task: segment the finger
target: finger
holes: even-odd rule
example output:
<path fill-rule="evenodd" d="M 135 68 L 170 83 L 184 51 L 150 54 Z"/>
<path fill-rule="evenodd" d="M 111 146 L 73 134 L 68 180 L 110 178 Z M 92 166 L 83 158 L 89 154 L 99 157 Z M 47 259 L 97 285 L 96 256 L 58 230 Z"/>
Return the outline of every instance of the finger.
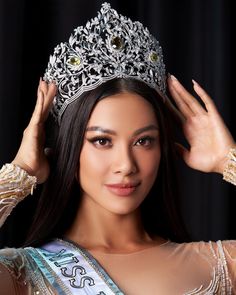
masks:
<path fill-rule="evenodd" d="M 186 120 L 185 118 L 178 108 L 171 102 L 170 98 L 166 95 L 165 98 L 165 104 L 167 107 L 169 111 L 170 111 L 174 118 L 177 122 L 177 123 L 182 125 Z"/>
<path fill-rule="evenodd" d="M 55 83 L 56 82 L 51 82 L 49 85 L 48 95 L 53 98 L 55 97 L 57 91 L 57 87 Z"/>
<path fill-rule="evenodd" d="M 37 90 L 37 97 L 39 94 L 39 92 L 42 80 L 42 76 L 41 78 L 40 76 L 39 83 Z"/>
<path fill-rule="evenodd" d="M 44 96 L 46 96 L 48 91 L 48 83 L 46 81 L 42 80 L 40 84 L 40 89 L 44 94 Z"/>
<path fill-rule="evenodd" d="M 198 96 L 201 98 L 205 105 L 208 112 L 215 111 L 213 112 L 217 111 L 218 112 L 216 107 L 213 101 L 209 95 L 206 92 L 196 81 L 192 79 L 193 85 L 193 87 Z"/>
<path fill-rule="evenodd" d="M 50 82 L 50 84 L 48 86 L 48 90 L 47 94 L 45 98 L 44 105 L 44 111 L 48 111 L 47 110 L 51 104 L 56 94 L 57 88 L 55 84 L 56 83 Z"/>
<path fill-rule="evenodd" d="M 193 111 L 191 109 L 185 101 L 183 101 L 178 93 L 172 85 L 173 84 L 168 84 L 169 86 L 169 90 L 171 95 L 175 101 L 177 106 L 185 118 L 189 117 L 194 115 Z"/>
<path fill-rule="evenodd" d="M 204 114 L 205 112 L 204 108 L 201 105 L 183 86 L 172 74 L 168 80 L 170 84 L 174 89 L 177 93 L 179 97 L 179 99 L 183 100 L 188 106 L 194 114 Z"/>
<path fill-rule="evenodd" d="M 44 96 L 42 91 L 40 90 L 39 90 L 37 99 L 34 111 L 31 118 L 30 123 L 31 124 L 39 124 L 41 121 L 43 107 L 44 101 Z"/>
<path fill-rule="evenodd" d="M 48 88 L 48 92 L 46 96 L 44 101 L 43 112 L 43 120 L 44 122 L 47 118 L 51 108 L 53 100 L 55 96 L 57 91 L 57 86 L 56 88 L 55 82 L 54 84 L 53 82 L 49 84 Z"/>

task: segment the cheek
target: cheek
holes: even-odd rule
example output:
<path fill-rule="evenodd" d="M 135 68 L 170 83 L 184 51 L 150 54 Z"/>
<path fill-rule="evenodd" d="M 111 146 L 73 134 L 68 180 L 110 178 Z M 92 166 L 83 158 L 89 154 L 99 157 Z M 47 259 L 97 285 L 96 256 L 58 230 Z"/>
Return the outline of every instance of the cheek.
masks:
<path fill-rule="evenodd" d="M 141 195 L 142 195 L 144 199 L 148 194 L 154 183 L 157 177 L 161 156 L 161 154 L 158 149 L 157 151 L 150 152 L 150 151 L 147 153 L 143 153 L 143 155 L 139 157 L 139 164 L 140 178 L 142 181 L 141 191 Z"/>
<path fill-rule="evenodd" d="M 82 176 L 83 178 L 88 177 L 95 175 L 95 177 L 98 177 L 107 171 L 108 167 L 109 167 L 108 158 L 104 153 L 98 151 L 94 153 L 94 148 L 89 146 L 89 144 L 85 144 L 81 152 L 80 157 L 80 172 L 79 170 L 80 176 L 80 180 Z M 97 178 L 92 177 L 93 181 Z M 91 182 L 91 177 L 90 180 Z"/>
<path fill-rule="evenodd" d="M 157 174 L 160 162 L 161 155 L 160 150 L 155 150 L 157 151 L 150 151 L 147 153 L 143 153 L 138 156 L 139 162 L 139 167 L 142 174 L 148 179 L 150 178 L 150 180 L 156 177 L 156 173 Z"/>

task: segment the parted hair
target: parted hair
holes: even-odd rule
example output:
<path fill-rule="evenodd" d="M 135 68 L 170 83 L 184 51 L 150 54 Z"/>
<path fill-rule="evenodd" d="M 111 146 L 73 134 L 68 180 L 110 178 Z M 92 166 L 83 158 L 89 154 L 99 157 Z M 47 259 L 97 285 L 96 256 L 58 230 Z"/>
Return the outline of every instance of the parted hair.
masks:
<path fill-rule="evenodd" d="M 179 206 L 180 202 L 178 190 L 178 183 L 176 169 L 176 153 L 172 128 L 172 119 L 162 99 L 156 91 L 143 82 L 133 79 L 126 79 L 122 78 L 109 81 L 88 92 L 83 93 L 75 102 L 68 106 L 64 114 L 59 128 L 54 127 L 54 139 L 51 145 L 53 152 L 50 161 L 50 174 L 48 180 L 44 183 L 35 214 L 34 219 L 26 240 L 25 245 L 38 246 L 53 238 L 62 238 L 66 231 L 71 225 L 75 217 L 80 204 L 81 194 L 81 190 L 80 185 L 75 177 L 77 171 L 80 169 L 79 164 L 80 153 L 83 145 L 86 128 L 92 112 L 98 102 L 106 97 L 123 92 L 129 92 L 137 94 L 144 98 L 152 105 L 159 125 L 160 135 L 161 159 L 158 174 L 153 186 L 140 207 L 143 225 L 147 232 L 151 235 L 158 235 L 176 242 L 188 241 L 188 235 L 181 217 Z"/>

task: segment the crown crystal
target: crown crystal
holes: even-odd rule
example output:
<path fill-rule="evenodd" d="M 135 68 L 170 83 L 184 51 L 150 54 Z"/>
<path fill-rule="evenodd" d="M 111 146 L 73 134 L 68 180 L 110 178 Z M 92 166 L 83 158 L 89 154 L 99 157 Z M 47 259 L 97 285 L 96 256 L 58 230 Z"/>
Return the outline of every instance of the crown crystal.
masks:
<path fill-rule="evenodd" d="M 166 83 L 165 66 L 163 60 L 162 49 L 159 45 L 159 43 L 141 23 L 137 21 L 133 22 L 128 18 L 117 13 L 117 11 L 111 8 L 109 3 L 103 3 L 101 9 L 96 17 L 87 22 L 84 27 L 80 26 L 76 28 L 70 37 L 68 42 L 59 44 L 54 50 L 54 54 L 50 58 L 44 77 L 47 82 L 55 81 L 58 87 L 58 92 L 53 105 L 52 112 L 60 124 L 61 117 L 67 106 L 79 97 L 84 92 L 95 88 L 105 82 L 117 78 L 132 78 L 140 80 L 146 83 L 164 97 L 166 92 Z"/>
<path fill-rule="evenodd" d="M 71 57 L 69 61 L 70 64 L 73 65 L 80 65 L 80 58 L 78 57 Z"/>
<path fill-rule="evenodd" d="M 121 50 L 123 47 L 123 43 L 120 37 L 113 37 L 111 40 L 111 44 L 114 49 L 117 50 Z"/>

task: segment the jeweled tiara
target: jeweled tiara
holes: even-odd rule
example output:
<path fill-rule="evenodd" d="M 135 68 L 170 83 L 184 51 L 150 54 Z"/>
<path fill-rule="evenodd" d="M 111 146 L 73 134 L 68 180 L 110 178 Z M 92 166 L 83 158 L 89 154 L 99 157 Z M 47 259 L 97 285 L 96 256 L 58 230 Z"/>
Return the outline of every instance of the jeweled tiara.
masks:
<path fill-rule="evenodd" d="M 111 8 L 110 3 L 103 3 L 101 9 L 96 17 L 87 22 L 84 27 L 80 26 L 75 29 L 68 42 L 62 43 L 55 47 L 54 53 L 50 58 L 44 77 L 46 81 L 55 81 L 58 87 L 58 92 L 53 105 L 52 112 L 60 124 L 61 118 L 67 106 L 78 98 L 84 92 L 95 88 L 106 81 L 116 78 L 132 78 L 140 80 L 146 83 L 151 87 L 157 90 L 160 95 L 164 97 L 166 92 L 166 81 L 165 66 L 163 60 L 162 49 L 159 45 L 159 43 L 141 23 L 137 21 L 133 22 L 128 18 L 117 13 L 117 11 Z"/>

